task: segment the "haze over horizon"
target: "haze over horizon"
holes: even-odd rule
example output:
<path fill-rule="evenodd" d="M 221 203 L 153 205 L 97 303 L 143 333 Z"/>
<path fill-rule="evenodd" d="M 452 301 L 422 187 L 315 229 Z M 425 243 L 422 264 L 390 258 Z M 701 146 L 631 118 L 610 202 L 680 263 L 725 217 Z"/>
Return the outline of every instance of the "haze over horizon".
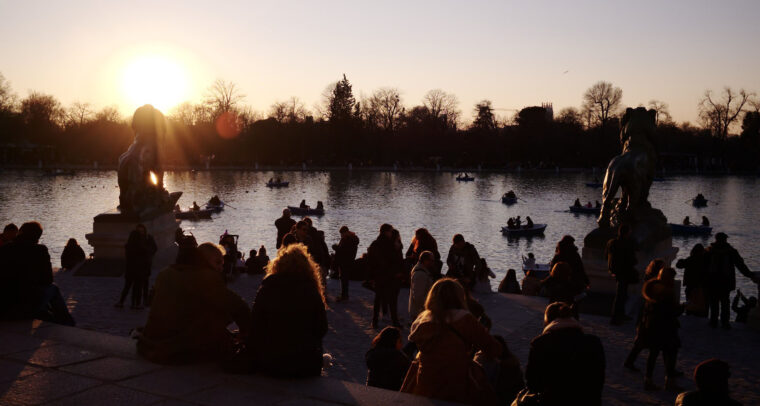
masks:
<path fill-rule="evenodd" d="M 469 121 L 474 103 L 489 98 L 497 109 L 516 109 L 552 101 L 556 112 L 565 107 L 580 107 L 585 90 L 601 79 L 623 89 L 623 106 L 645 105 L 652 98 L 668 103 L 674 120 L 697 122 L 697 104 L 706 89 L 719 91 L 725 86 L 760 92 L 760 58 L 753 40 L 760 37 L 760 1 L 709 2 L 705 1 L 627 2 L 581 1 L 577 2 L 408 2 L 358 3 L 334 1 L 316 2 L 235 2 L 211 6 L 207 2 L 171 1 L 159 3 L 143 1 L 125 3 L 86 1 L 51 3 L 41 1 L 1 2 L 0 71 L 21 98 L 32 90 L 55 95 L 65 106 L 75 101 L 88 102 L 97 108 L 115 104 L 124 114 L 145 103 L 158 104 L 169 110 L 181 101 L 198 102 L 215 79 L 233 81 L 246 96 L 244 103 L 265 114 L 272 103 L 297 96 L 312 110 L 326 87 L 346 73 L 357 96 L 368 95 L 379 87 L 398 87 L 407 106 L 417 105 L 428 90 L 438 88 L 457 95 L 464 118 Z M 154 66 L 161 70 L 152 82 L 146 76 Z M 169 85 L 172 94 L 155 95 L 155 91 Z"/>

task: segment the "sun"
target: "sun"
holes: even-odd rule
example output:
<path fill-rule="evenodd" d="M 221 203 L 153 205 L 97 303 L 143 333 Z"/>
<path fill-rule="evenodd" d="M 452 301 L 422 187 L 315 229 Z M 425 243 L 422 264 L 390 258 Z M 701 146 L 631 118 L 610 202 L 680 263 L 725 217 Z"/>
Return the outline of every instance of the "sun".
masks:
<path fill-rule="evenodd" d="M 156 55 L 138 57 L 124 67 L 122 79 L 122 91 L 127 102 L 134 108 L 146 104 L 150 104 L 165 113 L 169 110 L 187 99 L 189 88 L 187 72 L 182 65 L 167 57 Z"/>

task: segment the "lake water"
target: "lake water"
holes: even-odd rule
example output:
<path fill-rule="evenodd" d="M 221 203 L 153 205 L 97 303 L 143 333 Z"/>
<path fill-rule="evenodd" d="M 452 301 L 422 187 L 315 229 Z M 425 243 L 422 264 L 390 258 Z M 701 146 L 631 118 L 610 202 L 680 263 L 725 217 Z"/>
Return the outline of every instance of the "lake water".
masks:
<path fill-rule="evenodd" d="M 318 199 L 325 203 L 326 215 L 314 218 L 315 226 L 326 232 L 328 245 L 339 241 L 338 228 L 347 225 L 360 236 L 360 254 L 377 235 L 380 224 L 388 222 L 400 230 L 406 250 L 416 228 L 427 227 L 437 240 L 442 256 L 446 256 L 453 234 L 460 233 L 475 246 L 497 274 L 496 285 L 508 268 L 521 269 L 521 256 L 533 251 L 539 262 L 549 262 L 556 243 L 565 234 L 573 235 L 580 247 L 585 235 L 595 227 L 595 216 L 570 214 L 567 209 L 577 197 L 583 202 L 601 200 L 601 190 L 584 186 L 593 177 L 589 174 L 569 173 L 556 174 L 534 173 L 477 175 L 474 182 L 457 182 L 450 173 L 370 172 L 269 172 L 235 171 L 189 172 L 167 172 L 165 182 L 168 191 L 184 191 L 179 203 L 185 208 L 196 201 L 201 205 L 215 193 L 231 206 L 208 221 L 193 222 L 183 221 L 182 228 L 193 233 L 200 241 L 216 241 L 225 230 L 240 235 L 239 247 L 244 253 L 263 244 L 273 255 L 276 232 L 273 223 L 286 205 L 297 205 L 303 198 L 313 207 Z M 119 200 L 115 171 L 79 171 L 73 176 L 44 177 L 40 171 L 6 171 L 0 172 L 0 224 L 39 220 L 45 229 L 42 240 L 50 249 L 56 267 L 59 263 L 60 254 L 68 238 L 75 237 L 87 252 L 92 252 L 84 236 L 92 230 L 92 218 L 97 214 L 114 208 Z M 671 222 L 679 223 L 687 214 L 694 222 L 708 215 L 715 232 L 724 231 L 729 235 L 729 242 L 740 251 L 751 270 L 760 271 L 760 260 L 758 220 L 760 216 L 760 181 L 755 177 L 721 176 L 674 176 L 653 185 L 650 197 L 653 206 L 662 210 Z M 508 239 L 499 232 L 508 217 L 529 216 L 537 223 L 548 223 L 544 237 Z M 685 257 L 694 244 L 712 242 L 712 237 L 674 237 L 674 245 L 680 249 L 678 258 Z M 288 188 L 268 189 L 263 184 L 273 176 L 292 182 Z M 500 196 L 512 188 L 522 200 L 508 207 L 500 202 Z M 710 200 L 708 208 L 695 209 L 689 200 L 700 191 Z M 739 276 L 739 286 L 753 295 L 756 291 L 747 279 Z"/>

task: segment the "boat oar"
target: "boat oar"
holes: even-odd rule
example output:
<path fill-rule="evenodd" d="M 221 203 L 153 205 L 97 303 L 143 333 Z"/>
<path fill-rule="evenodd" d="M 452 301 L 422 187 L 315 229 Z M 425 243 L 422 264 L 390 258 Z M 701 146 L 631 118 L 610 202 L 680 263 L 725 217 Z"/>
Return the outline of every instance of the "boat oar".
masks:
<path fill-rule="evenodd" d="M 224 205 L 226 208 L 227 206 L 234 209 L 238 209 L 234 207 L 225 202 L 220 200 Z"/>

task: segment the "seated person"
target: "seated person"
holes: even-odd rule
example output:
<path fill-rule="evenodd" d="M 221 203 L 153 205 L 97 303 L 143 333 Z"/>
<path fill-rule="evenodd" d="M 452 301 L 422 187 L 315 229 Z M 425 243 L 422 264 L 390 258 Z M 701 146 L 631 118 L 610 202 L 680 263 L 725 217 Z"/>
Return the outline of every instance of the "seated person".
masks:
<path fill-rule="evenodd" d="M 698 364 L 694 371 L 694 380 L 696 384 L 697 390 L 693 391 L 680 393 L 676 399 L 675 406 L 705 406 L 709 405 L 738 406 L 742 404 L 730 398 L 728 380 L 730 376 L 730 367 L 726 362 L 716 359 L 710 359 Z"/>
<path fill-rule="evenodd" d="M 221 275 L 224 254 L 220 247 L 211 243 L 205 243 L 195 249 L 193 237 L 185 237 L 188 242 L 181 245 L 175 264 L 168 267 L 159 274 L 154 285 L 155 292 L 147 322 L 137 344 L 138 353 L 150 361 L 165 364 L 173 364 L 212 360 L 221 361 L 231 355 L 233 347 L 233 335 L 226 327 L 233 322 L 237 324 L 243 337 L 248 334 L 250 323 L 250 312 L 246 303 L 238 295 L 227 288 Z"/>
<path fill-rule="evenodd" d="M 747 298 L 742 294 L 741 290 L 737 290 L 737 293 L 734 299 L 732 304 L 732 308 L 736 313 L 736 323 L 747 323 L 749 313 L 752 309 L 756 307 L 758 301 L 756 297 Z M 739 306 L 740 299 L 742 302 L 742 306 Z"/>
<path fill-rule="evenodd" d="M 322 201 L 318 201 L 317 204 L 316 209 L 318 210 L 322 210 L 324 209 Z"/>
<path fill-rule="evenodd" d="M 74 238 L 70 238 L 67 243 L 62 253 L 61 258 L 61 266 L 63 269 L 70 270 L 77 266 L 81 262 L 85 260 L 85 255 L 84 251 Z"/>
<path fill-rule="evenodd" d="M 39 222 L 28 222 L 21 226 L 14 240 L 0 246 L 0 319 L 7 320 L 18 320 L 37 319 L 65 325 L 74 326 L 75 322 L 69 313 L 68 309 L 59 289 L 53 282 L 52 266 L 47 247 L 38 243 L 43 231 Z"/>
<path fill-rule="evenodd" d="M 592 208 L 592 205 L 590 201 L 588 201 L 586 205 L 586 208 Z"/>
<path fill-rule="evenodd" d="M 214 206 L 218 206 L 222 204 L 222 203 L 218 195 L 214 195 L 209 201 L 209 204 Z"/>
<path fill-rule="evenodd" d="M 581 204 L 579 199 L 577 197 L 574 203 L 574 207 L 581 207 Z"/>
<path fill-rule="evenodd" d="M 523 265 L 524 269 L 531 270 L 535 269 L 536 265 L 535 255 L 531 252 L 530 254 L 529 252 L 527 257 L 523 257 Z"/>
<path fill-rule="evenodd" d="M 267 253 L 265 248 L 263 244 L 259 249 L 258 254 L 256 258 L 257 263 L 260 270 L 260 273 L 264 273 L 269 263 L 270 259 L 267 254 Z"/>
<path fill-rule="evenodd" d="M 519 283 L 516 278 L 516 271 L 513 269 L 509 269 L 506 274 L 505 278 L 501 282 L 498 288 L 498 293 L 502 293 L 521 294 L 521 289 Z"/>
<path fill-rule="evenodd" d="M 310 207 L 306 204 L 305 199 L 304 199 L 300 202 L 299 207 L 303 209 L 307 209 Z"/>
<path fill-rule="evenodd" d="M 174 208 L 174 211 L 177 212 L 181 212 L 181 208 L 179 204 L 176 204 Z"/>
<path fill-rule="evenodd" d="M 248 274 L 256 274 L 260 273 L 260 269 L 258 267 L 258 263 L 256 255 L 256 251 L 257 250 L 253 249 L 249 251 L 249 256 L 245 263 L 246 270 Z"/>
<path fill-rule="evenodd" d="M 200 209 L 200 208 L 196 201 L 193 201 L 193 204 L 191 208 L 192 211 L 199 211 Z"/>
<path fill-rule="evenodd" d="M 406 354 L 401 350 L 402 346 L 401 334 L 398 328 L 389 326 L 385 328 L 373 339 L 371 349 L 366 353 L 365 358 L 368 370 L 367 375 L 366 385 L 396 391 L 400 390 L 410 364 L 410 361 Z"/>
<path fill-rule="evenodd" d="M 507 228 L 509 229 L 513 229 L 514 227 L 514 222 L 513 218 L 509 218 L 507 224 Z"/>
<path fill-rule="evenodd" d="M 270 184 L 274 183 L 273 180 L 273 178 L 270 178 L 268 182 Z"/>
<path fill-rule="evenodd" d="M 710 223 L 707 217 L 706 216 L 702 216 L 702 226 L 710 226 Z"/>
<path fill-rule="evenodd" d="M 527 216 L 526 219 L 526 228 L 533 228 L 534 226 L 534 224 L 530 216 Z"/>
<path fill-rule="evenodd" d="M 521 221 L 520 216 L 517 216 L 514 221 L 515 228 L 520 228 L 521 226 Z"/>
<path fill-rule="evenodd" d="M 683 225 L 687 226 L 691 225 L 690 219 L 689 216 L 686 216 L 683 221 Z"/>

